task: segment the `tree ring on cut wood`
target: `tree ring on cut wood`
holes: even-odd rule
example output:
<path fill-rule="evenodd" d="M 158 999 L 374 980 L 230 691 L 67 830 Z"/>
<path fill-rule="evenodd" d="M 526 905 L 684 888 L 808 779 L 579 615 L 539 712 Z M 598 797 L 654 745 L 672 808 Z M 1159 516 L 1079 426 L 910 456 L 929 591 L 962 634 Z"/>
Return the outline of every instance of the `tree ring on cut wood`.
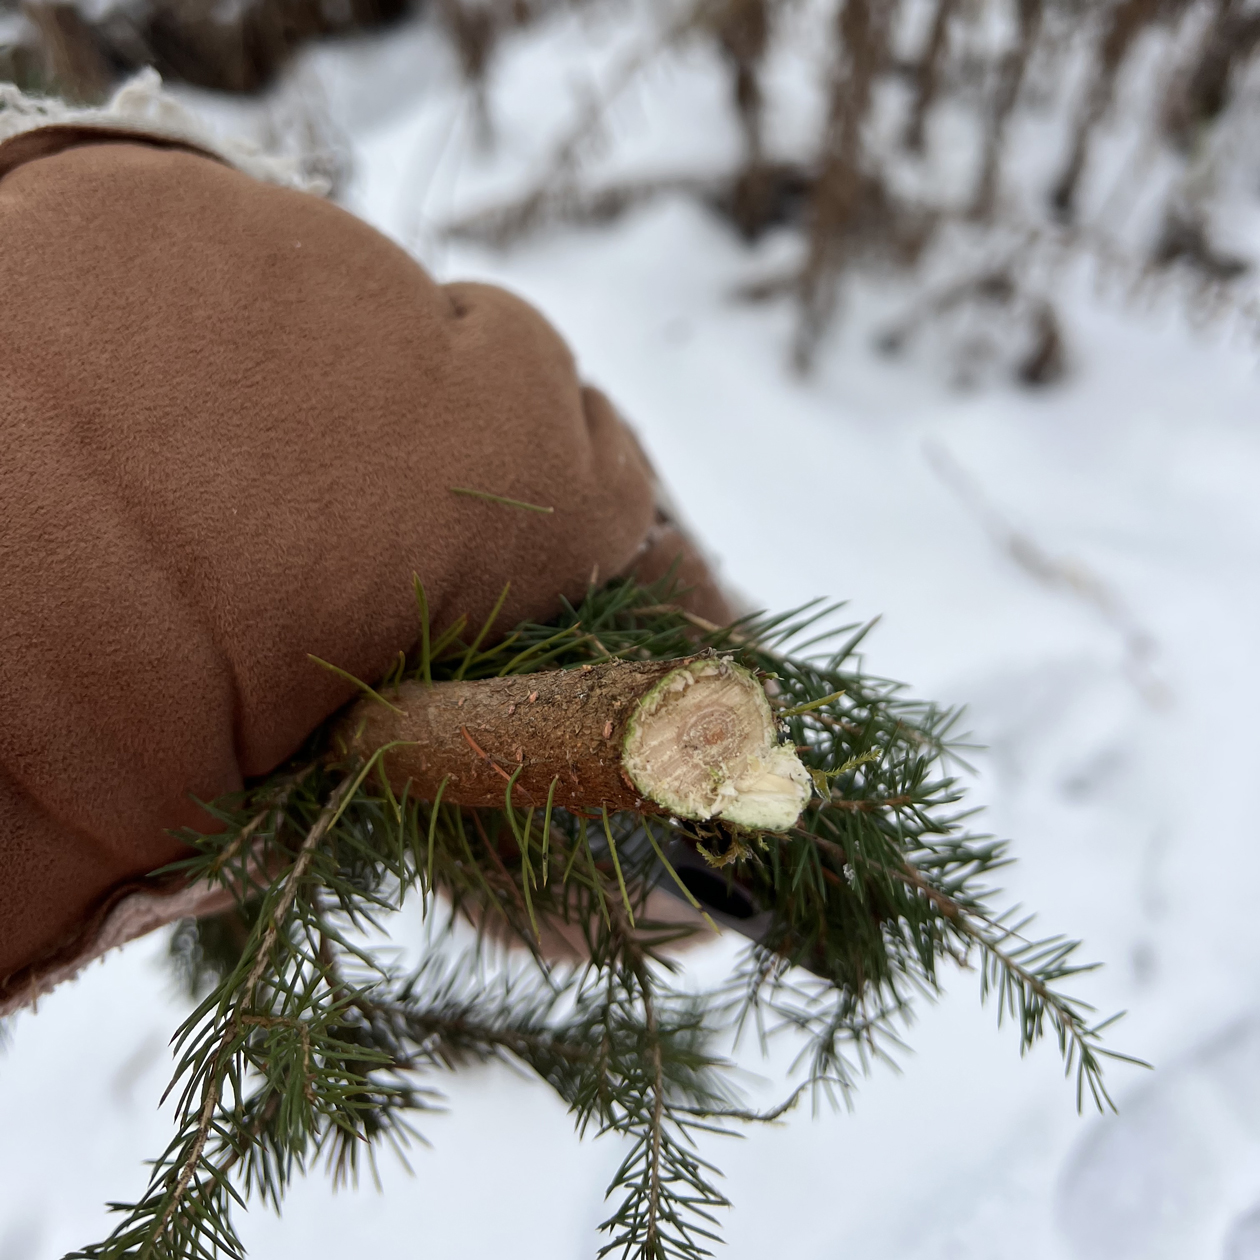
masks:
<path fill-rule="evenodd" d="M 751 828 L 781 831 L 793 825 L 809 798 L 812 782 L 791 746 L 783 744 L 762 685 L 751 672 L 725 659 L 702 659 L 683 664 L 666 675 L 641 698 L 626 730 L 621 767 L 633 784 L 646 797 L 679 817 L 700 820 L 716 818 Z"/>

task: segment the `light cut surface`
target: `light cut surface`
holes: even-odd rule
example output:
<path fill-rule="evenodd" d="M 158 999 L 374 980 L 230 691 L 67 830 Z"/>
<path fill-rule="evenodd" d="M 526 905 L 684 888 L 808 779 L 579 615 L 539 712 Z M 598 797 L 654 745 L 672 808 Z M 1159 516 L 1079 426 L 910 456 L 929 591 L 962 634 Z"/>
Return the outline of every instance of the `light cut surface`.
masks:
<path fill-rule="evenodd" d="M 703 660 L 672 671 L 643 698 L 629 726 L 623 751 L 623 769 L 643 794 L 678 816 L 691 819 L 719 818 L 750 828 L 784 830 L 794 824 L 810 795 L 810 778 L 792 748 L 781 743 L 774 718 L 760 682 L 748 671 L 725 660 Z"/>

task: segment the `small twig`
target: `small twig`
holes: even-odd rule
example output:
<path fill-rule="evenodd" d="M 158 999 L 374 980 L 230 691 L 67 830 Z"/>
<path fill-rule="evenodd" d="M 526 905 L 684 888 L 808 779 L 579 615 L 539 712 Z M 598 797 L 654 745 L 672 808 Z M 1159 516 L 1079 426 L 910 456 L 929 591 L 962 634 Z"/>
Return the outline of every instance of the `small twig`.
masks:
<path fill-rule="evenodd" d="M 640 983 L 652 1071 L 651 1151 L 648 1170 L 649 1190 L 647 1225 L 643 1250 L 646 1255 L 654 1254 L 656 1247 L 661 1189 L 661 1148 L 664 1106 L 663 1064 L 655 1009 L 650 986 L 644 974 L 640 974 Z"/>
<path fill-rule="evenodd" d="M 515 882 L 511 877 L 495 845 L 491 843 L 480 817 L 479 811 L 471 809 L 470 813 L 479 836 L 482 841 L 487 852 L 521 911 L 525 909 L 523 900 Z"/>
<path fill-rule="evenodd" d="M 830 798 L 829 803 L 832 807 L 851 812 L 874 812 L 881 809 L 888 808 L 898 809 L 913 803 L 913 797 L 907 794 L 903 794 L 892 797 L 879 799 L 848 799 L 833 794 Z"/>
<path fill-rule="evenodd" d="M 283 923 L 297 891 L 298 885 L 312 861 L 316 848 L 340 813 L 342 803 L 357 780 L 347 777 L 333 792 L 307 836 L 291 868 L 282 878 L 283 889 L 259 945 L 258 953 L 209 1064 L 207 1090 L 194 1140 L 166 1206 L 150 1236 L 151 1243 L 160 1237 L 187 1192 L 214 1122 L 214 1114 L 219 1102 L 222 1074 L 229 1048 L 238 1036 L 246 1018 L 246 1009 L 252 1001 L 258 984 L 269 963 Z"/>
<path fill-rule="evenodd" d="M 223 851 L 215 856 L 211 864 L 209 875 L 217 875 L 236 855 L 246 842 L 269 816 L 281 814 L 294 789 L 315 770 L 315 763 L 311 763 L 282 783 L 279 791 L 270 797 L 265 806 L 244 825 Z"/>
<path fill-rule="evenodd" d="M 734 1108 L 697 1108 L 683 1107 L 675 1108 L 679 1113 L 693 1116 L 700 1119 L 734 1120 L 754 1124 L 767 1124 L 774 1123 L 795 1107 L 805 1092 L 817 1088 L 819 1081 L 810 1080 L 802 1083 L 782 1102 L 763 1112 Z"/>

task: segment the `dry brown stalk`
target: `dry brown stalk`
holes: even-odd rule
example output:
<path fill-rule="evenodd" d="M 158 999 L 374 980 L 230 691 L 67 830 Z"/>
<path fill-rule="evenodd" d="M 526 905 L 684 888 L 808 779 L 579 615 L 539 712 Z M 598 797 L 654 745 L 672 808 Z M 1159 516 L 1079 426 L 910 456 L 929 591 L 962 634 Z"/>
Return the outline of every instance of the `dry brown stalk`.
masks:
<path fill-rule="evenodd" d="M 849 230 L 860 207 L 866 182 L 862 166 L 862 130 L 870 111 L 874 81 L 884 70 L 888 55 L 890 27 L 897 5 L 886 0 L 846 0 L 836 20 L 835 60 L 830 83 L 828 118 L 820 168 L 811 204 L 807 254 L 800 280 L 801 315 L 792 357 L 798 370 L 809 370 L 817 344 L 834 311 L 838 276 L 847 258 Z"/>
<path fill-rule="evenodd" d="M 1093 77 L 1076 120 L 1070 152 L 1063 171 L 1055 186 L 1051 199 L 1053 209 L 1061 219 L 1070 220 L 1074 214 L 1076 196 L 1087 158 L 1092 132 L 1103 117 L 1112 100 L 1120 67 L 1138 36 L 1159 17 L 1160 0 L 1119 0 L 1112 9 L 1106 30 L 1100 42 Z"/>
<path fill-rule="evenodd" d="M 985 120 L 984 155 L 982 169 L 972 207 L 973 218 L 984 219 L 991 217 L 996 197 L 1007 126 L 1017 101 L 1041 29 L 1044 11 L 1043 0 L 1016 0 L 1018 28 L 1015 44 L 1005 55 L 1000 64 L 995 95 Z"/>
<path fill-rule="evenodd" d="M 720 47 L 730 63 L 733 77 L 733 99 L 744 142 L 744 164 L 734 183 L 730 201 L 731 216 L 746 239 L 754 239 L 774 220 L 777 200 L 774 175 L 766 166 L 763 138 L 764 103 L 761 85 L 761 68 L 770 40 L 771 7 L 766 0 L 730 0 L 715 16 L 714 28 Z"/>
<path fill-rule="evenodd" d="M 14 74 L 26 87 L 49 88 L 83 102 L 105 98 L 118 78 L 150 65 L 164 77 L 219 91 L 254 93 L 267 86 L 302 44 L 316 38 L 374 28 L 402 17 L 409 7 L 409 0 L 347 0 L 334 6 L 314 0 L 256 0 L 227 8 L 213 0 L 159 0 L 143 5 L 76 6 L 63 0 L 27 0 L 25 11 L 32 25 L 35 57 L 7 55 L 0 63 L 0 74 Z M 44 64 L 29 82 L 40 61 Z"/>
<path fill-rule="evenodd" d="M 1166 133 L 1183 150 L 1190 151 L 1202 125 L 1220 114 L 1228 102 L 1230 81 L 1235 70 L 1253 54 L 1260 31 L 1260 19 L 1256 14 L 1240 12 L 1239 0 L 1214 0 L 1209 15 L 1182 68 L 1166 91 L 1163 122 Z"/>
<path fill-rule="evenodd" d="M 510 244 L 524 233 L 544 224 L 604 225 L 614 221 L 626 213 L 664 195 L 679 194 L 711 202 L 721 202 L 729 199 L 732 180 L 687 174 L 611 183 L 589 189 L 564 180 L 547 187 L 541 186 L 524 198 L 517 198 L 481 209 L 445 225 L 444 233 L 453 238 L 481 242 L 500 247 Z"/>
<path fill-rule="evenodd" d="M 925 52 L 914 70 L 915 97 L 911 107 L 904 143 L 912 152 L 921 153 L 924 148 L 926 118 L 938 93 L 942 67 L 948 48 L 948 36 L 950 24 L 959 6 L 959 0 L 938 0 Z"/>

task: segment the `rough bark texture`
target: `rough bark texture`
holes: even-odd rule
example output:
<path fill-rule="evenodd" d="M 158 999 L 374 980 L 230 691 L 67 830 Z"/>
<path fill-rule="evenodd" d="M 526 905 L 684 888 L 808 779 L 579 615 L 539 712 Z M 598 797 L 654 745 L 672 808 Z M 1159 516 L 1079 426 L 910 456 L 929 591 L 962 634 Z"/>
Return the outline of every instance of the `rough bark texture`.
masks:
<path fill-rule="evenodd" d="M 387 695 L 401 714 L 369 698 L 355 705 L 341 730 L 349 748 L 367 756 L 394 740 L 407 743 L 383 756 L 386 775 L 398 790 L 410 779 L 412 796 L 433 801 L 445 778 L 444 801 L 472 807 L 502 807 L 510 775 L 522 767 L 513 790 L 513 804 L 543 806 L 554 778 L 553 804 L 563 807 L 656 810 L 630 783 L 622 772 L 621 751 L 627 727 L 641 697 L 685 661 L 614 662 L 581 668 L 465 682 L 407 683 Z"/>
<path fill-rule="evenodd" d="M 390 744 L 398 744 L 383 755 L 384 772 L 397 791 L 409 783 L 412 795 L 467 806 L 502 806 L 510 786 L 515 806 L 542 806 L 550 794 L 553 805 L 584 811 L 615 810 L 667 813 L 690 819 L 722 818 L 738 825 L 776 830 L 792 825 L 810 795 L 810 778 L 791 747 L 783 744 L 761 683 L 751 671 L 720 657 L 708 656 L 664 662 L 613 662 L 572 670 L 468 682 L 405 684 L 390 695 L 394 708 L 369 698 L 355 706 L 337 734 L 346 747 L 366 758 Z"/>

